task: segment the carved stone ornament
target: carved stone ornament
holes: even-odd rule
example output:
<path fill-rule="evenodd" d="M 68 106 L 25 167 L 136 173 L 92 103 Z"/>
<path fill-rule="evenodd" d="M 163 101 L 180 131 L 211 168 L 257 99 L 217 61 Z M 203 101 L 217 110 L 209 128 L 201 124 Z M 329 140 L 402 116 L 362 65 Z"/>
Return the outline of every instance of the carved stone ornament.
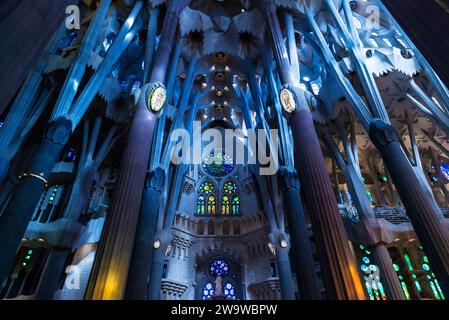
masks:
<path fill-rule="evenodd" d="M 291 114 L 298 110 L 298 105 L 296 97 L 296 93 L 293 87 L 289 85 L 285 85 L 281 88 L 280 95 L 280 99 L 281 105 L 284 111 L 288 114 Z"/>

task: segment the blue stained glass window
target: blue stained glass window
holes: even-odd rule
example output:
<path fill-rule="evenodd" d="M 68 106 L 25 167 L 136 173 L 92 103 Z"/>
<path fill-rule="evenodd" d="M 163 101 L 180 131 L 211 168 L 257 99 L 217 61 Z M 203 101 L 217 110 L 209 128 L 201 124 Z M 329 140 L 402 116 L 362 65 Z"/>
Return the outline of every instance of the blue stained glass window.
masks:
<path fill-rule="evenodd" d="M 212 284 L 213 283 L 207 283 L 205 287 L 203 289 L 203 295 L 202 300 L 207 300 L 211 299 L 214 295 L 214 288 Z"/>
<path fill-rule="evenodd" d="M 217 177 L 222 177 L 226 176 L 231 173 L 234 169 L 234 165 L 232 159 L 228 155 L 221 153 L 215 153 L 217 154 L 212 154 L 206 157 L 203 161 L 202 166 L 205 172 L 212 176 Z"/>
<path fill-rule="evenodd" d="M 441 171 L 446 180 L 448 180 L 449 182 L 449 164 L 444 163 L 443 162 L 440 166 Z"/>
<path fill-rule="evenodd" d="M 228 265 L 225 261 L 221 259 L 216 259 L 218 260 L 213 261 L 210 267 L 211 274 L 215 277 L 221 276 L 222 277 L 226 275 L 229 271 L 229 269 Z"/>
<path fill-rule="evenodd" d="M 224 288 L 224 295 L 226 295 L 230 300 L 234 300 L 236 299 L 234 286 L 230 283 L 226 283 L 225 287 Z"/>
<path fill-rule="evenodd" d="M 198 198 L 197 203 L 197 215 L 205 215 L 206 212 L 205 207 L 206 209 L 205 200 L 204 196 L 200 195 Z"/>

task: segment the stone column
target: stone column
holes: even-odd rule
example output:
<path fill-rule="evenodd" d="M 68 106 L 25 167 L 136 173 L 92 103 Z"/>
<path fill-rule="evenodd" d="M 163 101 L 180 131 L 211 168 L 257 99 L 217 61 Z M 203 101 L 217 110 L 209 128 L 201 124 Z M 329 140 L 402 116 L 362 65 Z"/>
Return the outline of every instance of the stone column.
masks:
<path fill-rule="evenodd" d="M 19 182 L 14 192 L 0 217 L 0 283 L 2 283 L 15 259 L 15 255 L 36 206 L 43 192 L 47 186 L 47 182 L 51 174 L 54 165 L 58 160 L 62 149 L 68 141 L 72 130 L 72 125 L 71 121 L 65 118 L 59 118 L 49 124 L 41 141 L 25 172 L 20 177 Z"/>
<path fill-rule="evenodd" d="M 393 264 L 388 250 L 385 243 L 380 241 L 373 245 L 369 247 L 372 251 L 374 262 L 378 267 L 380 271 L 381 281 L 384 287 L 388 299 L 393 300 L 404 300 L 406 299 L 403 291 L 397 274 L 393 267 Z"/>
<path fill-rule="evenodd" d="M 189 0 L 176 0 L 169 3 L 162 30 L 159 46 L 149 84 L 144 85 L 141 90 L 141 94 L 133 120 L 126 149 L 123 156 L 118 180 L 112 204 L 111 210 L 107 216 L 104 229 L 95 260 L 90 281 L 86 295 L 87 299 L 99 300 L 103 299 L 110 300 L 119 300 L 124 298 L 127 279 L 131 257 L 145 182 L 145 175 L 148 165 L 157 115 L 148 110 L 147 102 L 156 87 L 164 87 L 165 76 L 174 42 L 179 15 L 182 9 L 188 4 Z"/>
<path fill-rule="evenodd" d="M 37 300 L 52 300 L 55 293 L 58 289 L 61 272 L 64 268 L 68 258 L 69 254 L 68 250 L 62 250 L 52 249 L 49 254 L 47 260 L 46 265 L 41 277 L 39 286 L 35 294 L 34 298 Z"/>
<path fill-rule="evenodd" d="M 445 295 L 449 297 L 449 237 L 447 232 L 444 228 L 440 219 L 441 213 L 434 199 L 424 187 L 414 171 L 399 142 L 395 128 L 378 119 L 373 121 L 370 127 L 369 134 L 372 141 L 383 157 L 385 165 L 387 168 L 399 194 L 421 244 L 423 247 Z"/>
<path fill-rule="evenodd" d="M 293 133 L 296 161 L 300 179 L 305 189 L 305 201 L 309 211 L 321 264 L 322 275 L 328 298 L 333 299 L 365 299 L 365 294 L 358 273 L 357 266 L 354 255 L 350 247 L 349 243 L 333 190 L 320 145 L 314 126 L 312 116 L 309 110 L 302 110 L 295 113 L 289 120 Z"/>
<path fill-rule="evenodd" d="M 306 97 L 304 91 L 299 88 L 299 84 L 294 82 L 287 52 L 277 16 L 275 2 L 271 0 L 263 0 L 263 4 L 267 18 L 269 30 L 272 37 L 274 52 L 283 88 L 281 92 L 281 103 L 285 111 L 291 112 L 286 116 L 293 133 L 296 163 L 301 182 L 305 189 L 305 201 L 310 214 L 320 260 L 323 279 L 328 298 L 333 299 L 365 299 L 365 294 L 358 273 L 354 252 L 351 250 L 327 169 Z"/>
<path fill-rule="evenodd" d="M 151 269 L 153 244 L 155 237 L 159 207 L 159 199 L 162 188 L 165 182 L 165 173 L 162 169 L 158 168 L 154 171 L 147 174 L 147 182 L 143 197 L 138 223 L 133 251 L 128 278 L 127 282 L 125 298 L 132 300 L 142 300 L 146 299 L 147 293 L 147 283 Z"/>
<path fill-rule="evenodd" d="M 381 229 L 376 218 L 365 191 L 365 187 L 360 177 L 356 172 L 352 164 L 346 166 L 343 171 L 351 194 L 360 217 L 360 220 L 356 226 L 356 230 L 358 234 L 358 238 L 362 243 L 367 245 L 372 252 L 374 263 L 378 266 L 380 273 L 380 279 L 383 285 L 388 298 L 392 300 L 405 300 L 405 296 L 393 266 L 386 244 L 382 238 Z"/>
<path fill-rule="evenodd" d="M 161 276 L 163 273 L 165 254 L 163 251 L 162 247 L 160 248 L 153 248 L 152 260 L 151 267 L 150 278 L 148 284 L 148 300 L 160 300 L 161 282 Z M 160 243 L 165 243 L 164 241 Z"/>
<path fill-rule="evenodd" d="M 316 300 L 321 298 L 321 296 L 317 281 L 316 270 L 310 243 L 306 226 L 305 218 L 299 191 L 300 185 L 297 174 L 283 170 L 282 174 L 284 182 L 284 196 L 285 210 L 287 214 L 289 229 L 292 240 L 292 246 L 296 254 L 298 262 L 298 268 L 296 271 L 296 275 L 298 282 L 298 286 L 301 299 L 308 300 Z"/>
<path fill-rule="evenodd" d="M 279 275 L 281 286 L 281 296 L 283 300 L 296 300 L 293 279 L 291 270 L 291 266 L 289 256 L 289 247 L 285 248 L 277 247 L 276 253 L 276 257 Z"/>

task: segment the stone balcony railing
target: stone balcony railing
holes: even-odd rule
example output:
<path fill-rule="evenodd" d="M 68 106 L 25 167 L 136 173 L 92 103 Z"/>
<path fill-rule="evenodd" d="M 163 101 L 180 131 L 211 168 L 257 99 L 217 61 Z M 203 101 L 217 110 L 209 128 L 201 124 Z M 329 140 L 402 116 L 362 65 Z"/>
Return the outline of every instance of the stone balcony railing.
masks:
<path fill-rule="evenodd" d="M 381 206 L 373 208 L 376 219 L 384 219 L 389 222 L 393 224 L 409 223 L 411 221 L 407 215 L 405 208 L 397 207 L 386 207 Z M 340 209 L 340 212 L 344 219 L 348 219 L 355 223 L 359 221 L 360 217 L 358 213 L 356 208 L 352 207 L 348 209 L 346 208 Z M 445 218 L 449 218 L 449 208 L 441 208 L 442 213 Z"/>

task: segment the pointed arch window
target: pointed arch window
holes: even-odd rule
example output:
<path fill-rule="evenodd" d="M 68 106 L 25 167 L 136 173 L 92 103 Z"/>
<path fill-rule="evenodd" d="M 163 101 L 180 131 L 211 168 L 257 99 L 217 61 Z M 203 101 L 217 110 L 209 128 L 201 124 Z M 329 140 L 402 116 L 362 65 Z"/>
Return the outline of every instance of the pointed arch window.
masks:
<path fill-rule="evenodd" d="M 197 215 L 205 215 L 205 199 L 203 195 L 200 195 L 197 200 Z"/>
<path fill-rule="evenodd" d="M 240 213 L 240 199 L 238 195 L 238 190 L 237 185 L 233 182 L 229 181 L 224 184 L 222 200 L 222 214 L 225 215 L 239 215 Z"/>
<path fill-rule="evenodd" d="M 215 215 L 216 213 L 216 205 L 215 196 L 211 195 L 210 195 L 208 199 L 208 214 L 211 215 Z"/>
<path fill-rule="evenodd" d="M 199 194 L 197 200 L 197 209 L 196 213 L 198 216 L 211 215 L 216 215 L 216 198 L 214 194 L 215 189 L 213 183 L 206 181 L 201 184 L 199 188 Z"/>

